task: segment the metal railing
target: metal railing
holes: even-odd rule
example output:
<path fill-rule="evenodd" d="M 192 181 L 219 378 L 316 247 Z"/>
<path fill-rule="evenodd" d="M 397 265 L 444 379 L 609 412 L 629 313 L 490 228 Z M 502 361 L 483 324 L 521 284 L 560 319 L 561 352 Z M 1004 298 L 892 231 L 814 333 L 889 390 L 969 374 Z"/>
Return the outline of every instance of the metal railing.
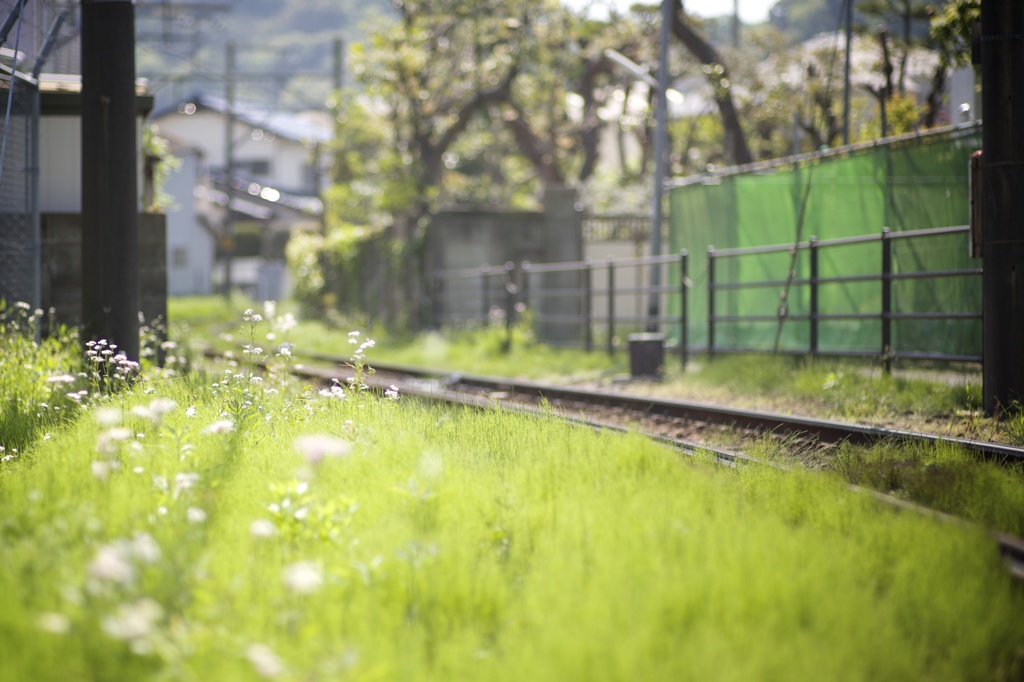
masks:
<path fill-rule="evenodd" d="M 589 352 L 598 346 L 598 332 L 603 338 L 603 347 L 611 354 L 621 345 L 620 336 L 631 331 L 664 331 L 667 324 L 679 325 L 682 341 L 676 345 L 684 364 L 688 347 L 686 342 L 687 254 L 685 250 L 673 255 L 551 263 L 523 263 L 434 272 L 431 298 L 433 325 L 457 324 L 504 323 L 509 333 L 520 311 L 530 309 L 538 337 L 552 344 L 580 347 Z M 646 270 L 650 265 L 676 265 L 680 284 L 653 286 L 647 283 Z M 652 296 L 659 297 L 658 315 L 643 314 L 644 306 L 635 301 L 649 301 Z M 680 315 L 666 314 L 667 302 L 670 295 L 678 295 L 681 301 Z M 632 274 L 630 283 L 619 282 L 623 271 Z"/>
<path fill-rule="evenodd" d="M 893 347 L 893 322 L 902 320 L 982 320 L 981 310 L 964 312 L 932 311 L 898 312 L 893 307 L 893 283 L 901 281 L 967 277 L 980 279 L 982 268 L 968 268 L 899 272 L 894 269 L 893 244 L 900 241 L 960 234 L 969 235 L 969 226 L 956 226 L 944 228 L 896 232 L 885 229 L 879 234 L 819 241 L 814 238 L 789 245 L 717 250 L 709 245 L 707 252 L 708 309 L 707 320 L 708 338 L 707 351 L 710 357 L 719 352 L 745 353 L 758 351 L 750 348 L 726 348 L 716 345 L 716 325 L 723 323 L 804 322 L 809 325 L 807 350 L 780 351 L 777 338 L 773 351 L 814 355 L 879 357 L 888 372 L 894 359 L 924 359 L 981 363 L 981 355 L 932 352 L 899 351 Z M 717 310 L 717 293 L 730 290 L 783 289 L 806 287 L 808 291 L 808 311 L 804 314 L 792 314 L 787 300 L 781 300 L 776 313 L 771 315 L 720 314 Z M 806 251 L 809 259 L 807 277 L 797 277 L 795 268 L 790 268 L 790 276 L 785 280 L 723 281 L 716 276 L 722 260 L 783 253 L 793 255 L 793 263 L 800 251 Z M 880 267 L 877 273 L 820 277 L 820 256 L 822 249 L 870 243 L 880 243 Z M 821 322 L 852 321 L 878 321 L 880 325 L 878 350 L 837 349 L 825 350 L 819 346 Z M 876 312 L 824 312 L 820 305 L 820 293 L 824 285 L 878 282 L 881 305 Z"/>
<path fill-rule="evenodd" d="M 511 343 L 511 329 L 519 313 L 529 307 L 538 337 L 548 343 L 580 347 L 589 352 L 602 345 L 611 354 L 621 345 L 620 336 L 631 331 L 675 331 L 676 349 L 684 365 L 690 352 L 705 349 L 710 358 L 719 353 L 765 352 L 769 349 L 728 346 L 718 341 L 716 328 L 726 324 L 776 323 L 780 331 L 783 324 L 807 323 L 807 347 L 780 349 L 777 333 L 774 353 L 881 358 L 887 371 L 895 359 L 937 360 L 981 363 L 980 355 L 965 353 L 924 352 L 894 349 L 893 323 L 904 320 L 981 320 L 981 312 L 936 310 L 898 311 L 893 304 L 894 282 L 948 278 L 975 278 L 980 282 L 981 268 L 901 271 L 894 267 L 893 244 L 897 242 L 969 233 L 968 226 L 955 227 L 878 234 L 819 241 L 814 238 L 793 244 L 717 250 L 709 245 L 706 263 L 707 299 L 707 345 L 699 349 L 691 344 L 689 290 L 691 286 L 687 251 L 663 256 L 548 263 L 522 263 L 435 272 L 431 291 L 432 319 L 436 328 L 448 324 L 504 324 L 509 333 L 506 343 Z M 873 243 L 881 244 L 877 272 L 821 276 L 820 258 L 824 249 Z M 821 325 L 840 321 L 877 321 L 881 327 L 876 350 L 822 347 Z M 878 283 L 878 311 L 830 311 L 823 308 L 821 291 L 826 286 Z M 780 289 L 786 293 L 774 314 L 725 314 L 718 310 L 722 293 Z M 725 262 L 773 254 L 791 257 L 785 278 L 749 280 L 724 278 Z M 665 279 L 676 283 L 651 286 L 645 272 L 651 265 L 673 265 L 677 268 L 666 267 Z M 805 288 L 807 312 L 793 312 L 790 303 Z M 806 252 L 807 276 L 798 276 L 797 257 Z M 658 316 L 643 313 L 653 296 L 658 297 Z M 670 301 L 676 312 L 668 313 Z"/>

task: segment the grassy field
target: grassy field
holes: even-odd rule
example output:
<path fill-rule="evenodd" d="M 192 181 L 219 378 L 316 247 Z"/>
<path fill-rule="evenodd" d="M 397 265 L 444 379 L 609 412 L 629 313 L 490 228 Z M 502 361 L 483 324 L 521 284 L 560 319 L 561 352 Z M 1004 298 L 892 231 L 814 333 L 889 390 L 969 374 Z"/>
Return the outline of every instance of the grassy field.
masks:
<path fill-rule="evenodd" d="M 1024 671 L 1024 590 L 1012 583 L 986 533 L 891 510 L 846 489 L 840 478 L 759 467 L 732 469 L 689 459 L 644 440 L 503 413 L 432 407 L 343 388 L 325 391 L 251 373 L 244 363 L 203 373 L 152 372 L 133 389 L 89 394 L 72 417 L 41 429 L 38 438 L 0 466 L 0 680 L 243 680 L 566 680 L 1019 679 Z M 239 334 L 253 355 L 273 355 L 280 347 L 268 343 L 256 354 L 256 320 Z"/>

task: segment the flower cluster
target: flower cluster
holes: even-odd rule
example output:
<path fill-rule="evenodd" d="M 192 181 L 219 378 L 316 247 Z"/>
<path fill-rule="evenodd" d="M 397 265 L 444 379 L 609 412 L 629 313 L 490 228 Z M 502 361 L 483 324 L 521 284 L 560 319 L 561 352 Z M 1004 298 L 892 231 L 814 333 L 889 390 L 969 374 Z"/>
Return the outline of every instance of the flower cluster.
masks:
<path fill-rule="evenodd" d="M 138 373 L 140 368 L 139 363 L 128 359 L 125 353 L 117 351 L 117 345 L 103 340 L 95 341 L 91 340 L 86 343 L 86 361 L 92 368 L 91 380 L 96 393 L 106 392 L 110 393 L 129 384 Z"/>

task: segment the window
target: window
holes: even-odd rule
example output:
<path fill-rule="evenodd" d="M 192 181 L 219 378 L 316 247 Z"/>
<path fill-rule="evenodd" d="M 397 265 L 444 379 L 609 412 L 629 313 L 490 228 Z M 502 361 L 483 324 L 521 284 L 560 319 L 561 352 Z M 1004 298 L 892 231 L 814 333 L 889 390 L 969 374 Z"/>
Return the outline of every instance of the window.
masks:
<path fill-rule="evenodd" d="M 187 248 L 181 247 L 176 247 L 171 250 L 172 260 L 172 267 L 177 268 L 183 268 L 188 266 L 188 252 Z"/>

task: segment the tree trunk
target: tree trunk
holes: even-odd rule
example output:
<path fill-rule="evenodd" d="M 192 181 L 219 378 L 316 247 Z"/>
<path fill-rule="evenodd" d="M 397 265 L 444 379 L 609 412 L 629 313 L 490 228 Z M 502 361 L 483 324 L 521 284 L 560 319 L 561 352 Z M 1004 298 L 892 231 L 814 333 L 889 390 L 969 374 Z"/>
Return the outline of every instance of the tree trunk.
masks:
<path fill-rule="evenodd" d="M 713 89 L 725 132 L 727 153 L 732 164 L 746 164 L 754 161 L 744 133 L 739 120 L 738 112 L 731 94 L 728 72 L 721 58 L 713 46 L 692 29 L 683 19 L 682 0 L 672 0 L 674 6 L 672 28 L 673 33 L 702 64 L 714 67 L 708 76 Z"/>

